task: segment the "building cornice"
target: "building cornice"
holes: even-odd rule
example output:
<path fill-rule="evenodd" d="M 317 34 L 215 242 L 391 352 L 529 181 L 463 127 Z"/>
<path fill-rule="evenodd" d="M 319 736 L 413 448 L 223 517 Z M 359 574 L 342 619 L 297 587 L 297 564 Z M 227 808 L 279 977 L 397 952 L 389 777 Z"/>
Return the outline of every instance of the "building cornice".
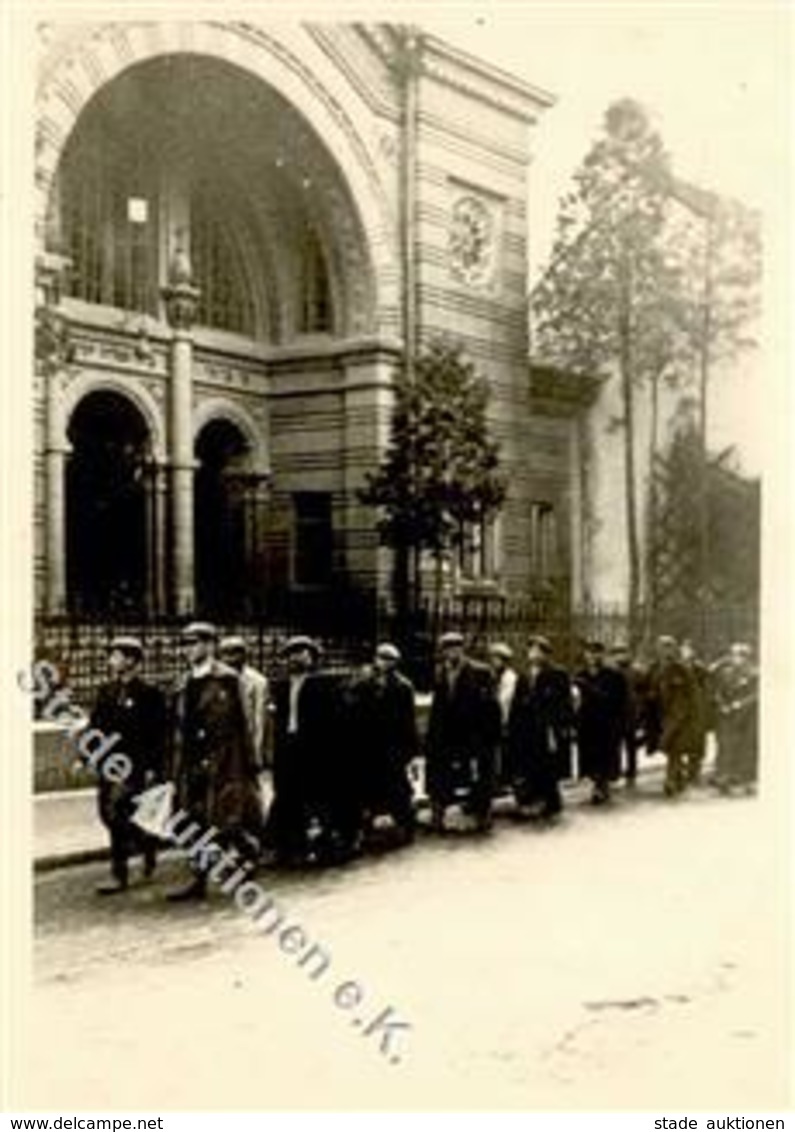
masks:
<path fill-rule="evenodd" d="M 543 408 L 555 415 L 574 416 L 593 405 L 606 379 L 604 375 L 591 375 L 529 360 L 528 369 L 531 403 L 531 409 Z"/>
<path fill-rule="evenodd" d="M 535 122 L 541 112 L 553 106 L 557 100 L 553 94 L 523 81 L 511 74 L 433 35 L 421 34 L 421 59 L 422 73 L 435 80 L 505 112 L 530 122 Z"/>

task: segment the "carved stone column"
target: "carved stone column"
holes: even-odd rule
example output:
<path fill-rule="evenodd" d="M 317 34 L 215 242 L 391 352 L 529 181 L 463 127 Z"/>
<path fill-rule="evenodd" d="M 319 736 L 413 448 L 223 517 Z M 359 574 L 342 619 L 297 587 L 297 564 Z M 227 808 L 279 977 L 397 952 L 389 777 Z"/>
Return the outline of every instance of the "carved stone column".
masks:
<path fill-rule="evenodd" d="M 167 540 L 168 466 L 153 461 L 147 468 L 147 582 L 146 597 L 148 612 L 156 614 L 161 614 L 167 611 L 168 601 L 167 578 Z"/>
<path fill-rule="evenodd" d="M 174 331 L 172 342 L 169 411 L 170 433 L 171 495 L 172 601 L 174 613 L 181 614 L 193 612 L 195 603 L 194 574 L 194 480 L 195 464 L 193 448 L 193 343 L 191 331 L 195 319 L 200 291 L 193 285 L 190 263 L 187 252 L 178 247 L 171 262 L 169 284 L 162 291 L 169 323 Z"/>
<path fill-rule="evenodd" d="M 47 609 L 48 613 L 55 615 L 65 613 L 67 605 L 66 567 L 66 520 L 65 487 L 67 460 L 72 448 L 67 442 L 57 445 L 49 444 L 46 453 L 46 491 L 47 495 L 46 516 Z"/>
<path fill-rule="evenodd" d="M 36 361 L 44 389 L 46 424 L 46 438 L 44 461 L 46 504 L 45 511 L 46 606 L 48 613 L 55 615 L 65 612 L 67 604 L 66 565 L 66 522 L 65 483 L 67 462 L 71 447 L 60 431 L 56 400 L 58 396 L 58 375 L 72 362 L 73 350 L 69 328 L 59 309 L 61 287 L 68 260 L 58 254 L 41 253 L 36 261 Z"/>
<path fill-rule="evenodd" d="M 249 584 L 253 598 L 253 612 L 260 613 L 266 606 L 267 568 L 265 549 L 266 543 L 267 512 L 269 496 L 269 477 L 261 474 L 253 474 L 250 480 L 247 501 L 247 569 Z"/>

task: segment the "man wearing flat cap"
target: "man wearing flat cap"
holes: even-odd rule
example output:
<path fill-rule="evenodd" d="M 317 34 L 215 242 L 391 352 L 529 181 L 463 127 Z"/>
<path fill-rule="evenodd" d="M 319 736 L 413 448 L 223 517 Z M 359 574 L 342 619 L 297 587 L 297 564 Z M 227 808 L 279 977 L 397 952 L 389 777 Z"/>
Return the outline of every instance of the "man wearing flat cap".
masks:
<path fill-rule="evenodd" d="M 591 800 L 593 804 L 606 803 L 610 797 L 612 783 L 621 775 L 621 746 L 625 732 L 629 701 L 629 691 L 626 678 L 618 669 L 605 664 L 605 647 L 601 641 L 591 640 L 584 644 L 584 664 L 574 677 L 576 712 L 576 729 L 580 778 L 590 779 L 593 785 Z"/>
<path fill-rule="evenodd" d="M 258 769 L 262 770 L 264 763 L 264 752 L 266 733 L 267 709 L 269 697 L 268 681 L 266 676 L 248 663 L 248 650 L 244 637 L 236 635 L 222 638 L 219 649 L 221 660 L 239 674 L 245 714 L 251 735 L 255 759 Z"/>
<path fill-rule="evenodd" d="M 559 785 L 561 778 L 568 775 L 571 762 L 572 700 L 569 677 L 566 671 L 553 663 L 551 643 L 544 635 L 533 634 L 528 641 L 526 670 L 518 678 L 509 736 L 514 792 L 520 815 L 552 819 L 560 813 L 563 805 Z"/>
<path fill-rule="evenodd" d="M 515 701 L 515 697 L 518 675 L 513 663 L 513 650 L 506 642 L 494 642 L 489 647 L 489 657 L 495 681 L 495 693 L 499 707 L 500 723 L 500 737 L 495 774 L 495 779 L 502 787 L 510 784 L 510 759 L 509 742 L 510 724 Z"/>
<path fill-rule="evenodd" d="M 387 641 L 377 645 L 372 665 L 361 678 L 355 681 L 350 689 L 348 730 L 360 799 L 362 824 L 367 833 L 376 818 L 384 814 L 391 818 L 403 842 L 412 841 L 415 830 L 415 816 L 409 766 L 419 753 L 414 686 L 399 670 L 401 656 L 397 647 Z"/>
<path fill-rule="evenodd" d="M 332 677 L 320 671 L 321 646 L 310 637 L 300 635 L 289 638 L 281 650 L 288 670 L 285 677 L 275 681 L 270 708 L 273 720 L 273 797 L 266 824 L 266 840 L 279 864 L 294 866 L 308 862 L 327 863 L 342 859 L 350 848 L 352 833 L 343 815 L 347 777 L 339 762 L 342 707 L 340 688 Z M 310 846 L 310 831 L 317 833 Z"/>
<path fill-rule="evenodd" d="M 647 703 L 646 735 L 648 752 L 662 751 L 667 759 L 664 791 L 667 797 L 674 798 L 682 794 L 693 779 L 693 766 L 697 763 L 699 742 L 695 725 L 698 715 L 698 691 L 694 677 L 681 659 L 678 643 L 674 637 L 665 635 L 658 638 L 656 659 L 649 672 L 649 693 Z"/>
<path fill-rule="evenodd" d="M 446 810 L 461 799 L 463 812 L 473 818 L 478 831 L 485 832 L 491 828 L 491 811 L 494 788 L 496 750 L 500 733 L 500 720 L 493 675 L 489 667 L 466 656 L 462 634 L 455 632 L 444 633 L 439 642 L 440 660 L 438 676 L 434 686 L 426 739 L 426 785 L 432 808 L 432 826 L 438 832 L 444 832 Z"/>
<path fill-rule="evenodd" d="M 258 854 L 262 820 L 258 776 L 253 744 L 245 713 L 239 673 L 216 658 L 217 630 L 208 622 L 193 622 L 183 630 L 182 639 L 188 671 L 177 687 L 174 703 L 175 725 L 173 731 L 172 774 L 177 790 L 176 807 L 186 810 L 203 832 L 215 827 L 215 839 L 219 845 L 236 849 L 242 857 L 252 859 Z M 206 874 L 194 863 L 192 882 L 167 894 L 171 900 L 202 899 L 206 894 Z"/>
<path fill-rule="evenodd" d="M 122 892 L 128 887 L 129 875 L 128 859 L 135 851 L 143 853 L 145 878 L 152 875 L 156 865 L 156 841 L 143 833 L 131 822 L 135 796 L 162 777 L 166 735 L 166 699 L 160 691 L 141 676 L 144 654 L 142 641 L 132 636 L 118 636 L 111 641 L 108 658 L 110 680 L 100 687 L 89 725 L 109 738 L 117 734 L 118 740 L 114 749 L 124 753 L 129 761 L 129 773 L 121 783 L 99 774 L 98 801 L 100 817 L 110 833 L 111 880 L 98 888 L 99 894 L 106 895 Z"/>

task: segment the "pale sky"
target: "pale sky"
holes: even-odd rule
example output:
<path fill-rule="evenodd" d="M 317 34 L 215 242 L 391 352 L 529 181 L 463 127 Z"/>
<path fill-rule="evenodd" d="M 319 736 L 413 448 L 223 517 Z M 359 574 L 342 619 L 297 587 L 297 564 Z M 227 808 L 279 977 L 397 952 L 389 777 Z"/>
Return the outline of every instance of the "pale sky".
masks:
<path fill-rule="evenodd" d="M 531 203 L 534 214 L 534 261 L 541 261 L 546 253 L 560 193 L 597 134 L 605 108 L 618 97 L 634 96 L 651 112 L 679 175 L 740 199 L 765 211 L 777 189 L 776 169 L 784 159 L 785 106 L 791 97 L 787 68 L 792 25 L 785 6 L 758 2 L 739 6 L 728 3 L 657 4 L 635 0 L 631 5 L 512 3 L 435 7 L 434 18 L 420 21 L 428 29 L 555 95 L 559 102 L 543 116 L 535 138 Z"/>
<path fill-rule="evenodd" d="M 598 133 L 605 108 L 618 97 L 630 96 L 645 104 L 668 149 L 676 172 L 682 177 L 740 200 L 762 211 L 766 226 L 781 208 L 789 170 L 792 21 L 790 5 L 759 2 L 738 5 L 725 2 L 662 4 L 634 0 L 631 4 L 504 3 L 435 6 L 433 17 L 418 20 L 426 29 L 554 94 L 559 102 L 543 116 L 535 136 L 530 201 L 531 281 L 548 256 L 560 194 Z M 737 444 L 746 470 L 760 471 L 764 453 L 758 404 L 761 356 L 724 383 L 711 408 L 713 445 Z"/>

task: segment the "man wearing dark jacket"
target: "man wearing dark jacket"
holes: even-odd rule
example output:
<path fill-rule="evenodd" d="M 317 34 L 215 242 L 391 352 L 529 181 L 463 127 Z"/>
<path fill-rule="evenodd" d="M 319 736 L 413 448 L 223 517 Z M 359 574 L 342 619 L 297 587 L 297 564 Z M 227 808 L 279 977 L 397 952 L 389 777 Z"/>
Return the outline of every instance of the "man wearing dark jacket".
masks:
<path fill-rule="evenodd" d="M 682 640 L 680 652 L 680 659 L 692 676 L 694 688 L 693 727 L 693 750 L 688 771 L 688 785 L 696 785 L 700 783 L 706 753 L 707 733 L 714 726 L 712 704 L 712 692 L 708 667 L 698 657 L 693 643 L 689 640 Z"/>
<path fill-rule="evenodd" d="M 358 834 L 358 802 L 355 785 L 351 780 L 350 755 L 342 743 L 343 701 L 338 681 L 319 670 L 320 646 L 308 636 L 294 636 L 286 642 L 283 652 L 288 668 L 287 676 L 275 682 L 271 707 L 273 718 L 273 797 L 266 825 L 266 839 L 280 865 L 298 865 L 312 860 L 318 863 L 335 863 L 343 860 L 354 851 Z"/>
<path fill-rule="evenodd" d="M 366 829 L 381 814 L 389 814 L 399 831 L 403 841 L 412 841 L 415 830 L 413 791 L 409 774 L 409 765 L 417 756 L 419 747 L 413 684 L 398 671 L 400 652 L 393 644 L 385 642 L 377 647 L 372 666 L 350 689 L 348 724 L 349 741 L 355 752 L 355 772 L 361 799 L 363 822 Z"/>
<path fill-rule="evenodd" d="M 699 746 L 697 690 L 693 674 L 681 661 L 676 640 L 670 636 L 661 636 L 658 641 L 658 657 L 649 672 L 649 691 L 647 704 L 646 733 L 648 752 L 662 751 L 666 755 L 667 765 L 664 789 L 667 797 L 673 798 L 682 794 L 691 780 Z"/>
<path fill-rule="evenodd" d="M 628 644 L 619 641 L 611 649 L 611 665 L 624 676 L 627 686 L 627 698 L 622 741 L 624 756 L 622 770 L 626 787 L 631 790 L 635 787 L 637 776 L 637 759 L 638 747 L 643 741 L 642 729 L 646 716 L 646 703 L 648 696 L 648 673 L 637 661 L 633 661 Z"/>
<path fill-rule="evenodd" d="M 576 712 L 576 726 L 580 777 L 590 779 L 593 785 L 591 800 L 594 804 L 606 803 L 610 797 L 611 783 L 620 776 L 621 746 L 626 729 L 629 693 L 626 678 L 618 669 L 604 665 L 605 646 L 599 641 L 588 641 L 585 647 L 585 665 L 574 677 Z"/>
<path fill-rule="evenodd" d="M 437 832 L 444 832 L 445 811 L 463 794 L 463 810 L 474 818 L 478 831 L 485 832 L 490 829 L 496 751 L 500 735 L 499 707 L 495 694 L 493 677 L 490 668 L 465 656 L 463 636 L 450 631 L 440 638 L 441 665 L 434 689 L 426 739 L 426 785 L 432 808 L 432 825 Z"/>
<path fill-rule="evenodd" d="M 570 682 L 567 672 L 552 663 L 552 648 L 548 638 L 534 634 L 528 642 L 528 666 L 517 682 L 511 721 L 510 746 L 514 791 L 520 815 L 554 818 L 562 811 L 562 803 L 559 782 L 570 761 L 572 718 L 572 703 Z"/>
<path fill-rule="evenodd" d="M 143 646 L 139 638 L 123 636 L 112 639 L 108 661 L 111 680 L 100 687 L 89 725 L 108 738 L 118 734 L 118 750 L 126 755 L 129 762 L 129 772 L 122 783 L 100 776 L 98 795 L 99 814 L 110 834 L 112 880 L 98 887 L 98 892 L 103 895 L 121 892 L 128 887 L 128 858 L 136 848 L 143 852 L 145 877 L 151 876 L 156 866 L 156 841 L 138 830 L 130 821 L 136 795 L 162 777 L 166 731 L 166 704 L 164 695 L 155 687 L 142 679 Z"/>
<path fill-rule="evenodd" d="M 214 839 L 219 846 L 235 848 L 242 857 L 253 859 L 258 853 L 262 819 L 257 766 L 251 734 L 245 712 L 239 674 L 216 658 L 217 629 L 206 622 L 194 622 L 183 630 L 183 642 L 189 667 L 188 675 L 178 684 L 174 702 L 172 773 L 176 788 L 176 805 L 187 812 L 203 833 L 215 830 Z M 192 882 L 167 894 L 170 900 L 202 899 L 206 894 L 206 873 L 194 862 Z"/>

